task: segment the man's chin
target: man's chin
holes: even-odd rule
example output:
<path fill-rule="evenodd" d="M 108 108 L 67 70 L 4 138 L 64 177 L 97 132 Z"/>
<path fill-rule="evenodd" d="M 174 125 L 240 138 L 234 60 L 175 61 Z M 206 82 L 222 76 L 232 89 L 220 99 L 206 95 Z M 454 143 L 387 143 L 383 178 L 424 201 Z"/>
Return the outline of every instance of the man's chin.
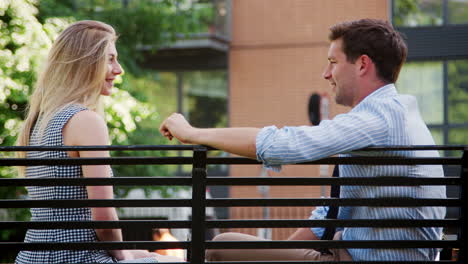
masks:
<path fill-rule="evenodd" d="M 336 95 L 335 98 L 335 100 L 336 104 L 345 106 L 345 102 L 344 101 L 340 96 Z"/>

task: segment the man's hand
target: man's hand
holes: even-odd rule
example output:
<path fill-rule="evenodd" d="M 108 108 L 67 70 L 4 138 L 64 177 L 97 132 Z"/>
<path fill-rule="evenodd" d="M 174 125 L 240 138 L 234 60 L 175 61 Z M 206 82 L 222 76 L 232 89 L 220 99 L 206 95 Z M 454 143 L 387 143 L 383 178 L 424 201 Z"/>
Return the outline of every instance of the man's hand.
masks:
<path fill-rule="evenodd" d="M 159 130 L 162 135 L 170 140 L 174 137 L 178 139 L 181 142 L 185 144 L 192 144 L 197 142 L 193 142 L 197 129 L 191 126 L 184 117 L 184 116 L 178 113 L 174 113 L 167 118 L 162 123 Z"/>

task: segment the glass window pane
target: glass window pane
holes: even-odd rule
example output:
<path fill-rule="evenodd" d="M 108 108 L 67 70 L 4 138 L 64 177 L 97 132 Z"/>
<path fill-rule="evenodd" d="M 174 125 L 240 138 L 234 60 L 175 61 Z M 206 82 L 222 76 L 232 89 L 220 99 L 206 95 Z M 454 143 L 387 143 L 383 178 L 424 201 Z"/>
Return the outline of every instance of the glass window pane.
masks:
<path fill-rule="evenodd" d="M 428 124 L 443 124 L 443 62 L 414 62 L 405 64 L 403 67 L 397 82 L 397 88 L 401 94 L 408 94 L 416 96 L 419 105 L 419 109 L 424 120 Z"/>
<path fill-rule="evenodd" d="M 429 129 L 431 133 L 436 145 L 440 145 L 444 144 L 443 136 L 443 132 L 442 129 L 438 128 L 431 128 Z"/>
<path fill-rule="evenodd" d="M 449 102 L 449 110 L 448 114 L 450 123 L 468 123 L 468 60 L 458 60 L 454 61 L 448 61 L 448 82 L 449 96 L 448 94 Z"/>
<path fill-rule="evenodd" d="M 228 98 L 227 71 L 222 70 L 218 71 L 196 71 L 183 73 L 183 110 L 185 115 L 192 125 L 205 128 L 210 127 L 227 127 L 228 123 Z M 208 165 L 208 174 L 227 175 L 227 165 Z M 210 151 L 209 156 L 225 156 L 227 153 L 219 151 Z M 190 165 L 181 167 L 184 172 L 191 172 L 192 166 Z"/>
<path fill-rule="evenodd" d="M 444 143 L 444 141 L 443 130 L 439 128 L 429 128 L 430 132 L 431 133 L 436 145 L 443 145 Z M 442 156 L 446 156 L 446 155 L 445 151 L 439 151 L 439 155 Z"/>
<path fill-rule="evenodd" d="M 468 145 L 468 127 L 464 127 L 460 128 L 449 129 L 448 140 L 448 144 L 453 144 L 457 145 L 460 144 L 464 145 Z M 460 152 L 455 151 L 451 151 L 450 153 L 449 151 L 449 156 L 460 156 Z"/>
<path fill-rule="evenodd" d="M 449 0 L 448 3 L 448 23 L 453 24 L 463 24 L 468 23 L 468 0 Z"/>
<path fill-rule="evenodd" d="M 227 71 L 207 71 L 205 72 L 197 71 L 184 73 L 183 81 L 184 91 L 184 105 L 183 109 L 191 123 L 195 126 L 200 127 L 227 127 L 227 99 L 228 95 L 227 86 Z"/>
<path fill-rule="evenodd" d="M 177 78 L 175 73 L 171 72 L 153 72 L 154 79 L 152 82 L 148 81 L 142 85 L 142 89 L 146 90 L 149 102 L 156 106 L 157 110 L 157 114 L 161 121 L 171 114 L 177 111 Z"/>
<path fill-rule="evenodd" d="M 437 26 L 443 24 L 443 1 L 439 0 L 394 0 L 394 7 L 393 22 L 395 26 L 404 26 L 408 27 L 425 26 Z"/>
<path fill-rule="evenodd" d="M 448 141 L 449 144 L 468 144 L 468 127 L 464 127 L 460 128 L 454 128 L 449 130 L 449 134 Z"/>
<path fill-rule="evenodd" d="M 215 10 L 214 21 L 215 33 L 216 33 L 220 34 L 229 38 L 230 36 L 230 14 L 231 0 L 214 0 L 213 2 Z"/>

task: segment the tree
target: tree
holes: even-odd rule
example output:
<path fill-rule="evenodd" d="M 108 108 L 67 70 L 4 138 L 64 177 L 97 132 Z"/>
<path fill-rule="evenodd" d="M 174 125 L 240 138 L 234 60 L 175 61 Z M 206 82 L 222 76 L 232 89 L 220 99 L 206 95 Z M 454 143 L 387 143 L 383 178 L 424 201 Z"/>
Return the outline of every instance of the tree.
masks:
<path fill-rule="evenodd" d="M 14 145 L 24 114 L 24 110 L 41 65 L 54 39 L 65 27 L 76 20 L 87 19 L 94 19 L 103 21 L 113 25 L 120 34 L 120 38 L 117 44 L 122 64 L 126 72 L 123 78 L 118 85 L 114 95 L 106 101 L 106 119 L 108 123 L 112 144 L 120 145 L 129 144 L 157 144 L 164 141 L 156 132 L 154 121 L 157 116 L 155 106 L 149 104 L 144 91 L 148 89 L 141 79 L 148 79 L 148 73 L 138 65 L 142 57 L 139 49 L 144 46 L 149 47 L 154 52 L 162 45 L 166 45 L 176 39 L 176 35 L 204 30 L 207 25 L 198 23 L 202 20 L 208 20 L 212 13 L 209 6 L 188 0 L 173 1 L 169 0 L 154 1 L 148 0 L 133 1 L 123 9 L 122 2 L 100 0 L 88 1 L 62 0 L 0 0 L 0 145 L 5 146 Z M 125 167 L 117 168 L 116 174 L 128 176 L 155 175 L 168 175 L 172 172 L 165 168 L 149 166 L 131 168 Z M 5 216 L 3 220 L 23 220 L 28 218 L 28 210 L 8 210 L 0 209 L 0 216 Z M 1 199 L 16 198 L 26 193 L 24 189 L 1 187 L 0 192 Z M 0 177 L 16 177 L 16 171 L 9 167 L 0 167 Z M 1 232 L 1 239 L 8 239 L 15 231 L 10 232 Z M 113 153 L 113 155 L 141 155 L 146 153 Z M 124 188 L 118 195 L 125 195 L 128 190 Z M 2 157 L 11 156 L 14 154 L 3 152 Z M 164 194 L 166 189 L 159 188 Z M 168 153 L 157 153 L 162 156 Z"/>
<path fill-rule="evenodd" d="M 0 142 L 2 146 L 14 144 L 18 133 L 28 96 L 36 79 L 37 72 L 52 43 L 52 39 L 69 23 L 64 19 L 49 19 L 41 24 L 36 17 L 38 11 L 34 0 L 20 1 L 6 0 L 0 3 Z M 25 193 L 24 189 L 8 188 L 4 187 L 0 189 L 1 198 L 14 198 Z M 20 220 L 25 219 L 28 215 L 28 210 L 8 210 L 8 217 Z M 16 177 L 16 171 L 12 167 L 0 167 L 0 177 Z M 13 232 L 1 232 L 1 238 L 5 239 Z M 2 153 L 3 156 L 12 156 L 12 153 Z"/>

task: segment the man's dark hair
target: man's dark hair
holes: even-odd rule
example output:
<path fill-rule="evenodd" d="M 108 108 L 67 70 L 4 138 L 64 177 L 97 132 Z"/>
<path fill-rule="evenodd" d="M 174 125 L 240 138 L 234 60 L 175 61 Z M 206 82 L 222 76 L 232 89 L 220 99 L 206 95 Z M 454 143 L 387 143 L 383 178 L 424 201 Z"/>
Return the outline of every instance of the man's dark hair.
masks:
<path fill-rule="evenodd" d="M 400 33 L 396 31 L 390 23 L 384 20 L 372 19 L 363 19 L 354 21 L 340 23 L 335 25 L 330 28 L 329 41 L 341 39 L 343 51 L 347 57 L 347 59 L 350 63 L 354 63 L 359 56 L 364 55 L 369 56 L 376 65 L 378 77 L 383 81 L 389 83 L 394 83 L 397 79 L 402 66 L 406 59 L 407 53 L 407 47 Z"/>

